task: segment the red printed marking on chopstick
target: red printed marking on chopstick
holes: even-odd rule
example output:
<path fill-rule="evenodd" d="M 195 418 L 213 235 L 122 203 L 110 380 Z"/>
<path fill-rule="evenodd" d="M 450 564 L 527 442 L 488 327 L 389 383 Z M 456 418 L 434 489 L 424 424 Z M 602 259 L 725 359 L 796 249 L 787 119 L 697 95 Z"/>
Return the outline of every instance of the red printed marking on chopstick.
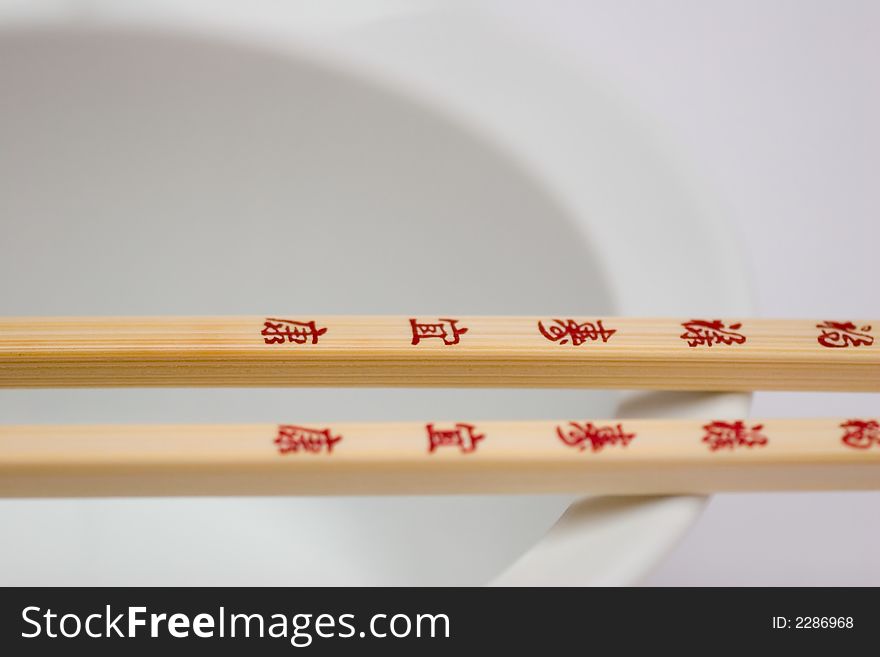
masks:
<path fill-rule="evenodd" d="M 317 345 L 319 337 L 327 333 L 327 328 L 317 328 L 315 321 L 302 322 L 288 319 L 266 318 L 261 334 L 266 344 L 282 344 L 286 343 L 303 344 L 310 342 Z"/>
<path fill-rule="evenodd" d="M 473 453 L 477 448 L 477 443 L 485 438 L 484 434 L 477 433 L 475 425 L 464 423 L 457 423 L 450 429 L 437 428 L 433 423 L 428 423 L 426 427 L 428 442 L 428 454 L 432 453 L 440 447 L 458 448 L 461 453 Z"/>
<path fill-rule="evenodd" d="M 625 448 L 636 437 L 636 433 L 626 433 L 620 423 L 614 426 L 597 426 L 590 422 L 585 423 L 571 422 L 567 426 L 557 425 L 557 435 L 564 444 L 583 452 L 589 446 L 592 452 L 598 452 L 607 446 L 618 446 Z"/>
<path fill-rule="evenodd" d="M 763 427 L 762 423 L 747 427 L 743 421 L 738 420 L 733 422 L 721 421 L 713 421 L 703 426 L 704 432 L 702 442 L 706 443 L 710 451 L 731 450 L 743 448 L 765 447 L 770 440 L 762 433 Z"/>
<path fill-rule="evenodd" d="M 876 420 L 870 420 L 850 419 L 840 425 L 844 430 L 844 434 L 841 439 L 842 443 L 849 447 L 857 449 L 868 449 L 874 445 L 880 445 L 880 423 Z"/>
<path fill-rule="evenodd" d="M 727 326 L 720 320 L 703 320 L 694 319 L 680 324 L 687 330 L 678 337 L 687 342 L 689 347 L 705 346 L 710 347 L 714 344 L 732 345 L 745 343 L 747 339 L 743 333 L 738 332 L 742 325 L 738 321 Z"/>
<path fill-rule="evenodd" d="M 822 331 L 817 338 L 818 343 L 824 347 L 831 348 L 842 348 L 866 346 L 871 346 L 874 342 L 874 338 L 870 333 L 872 326 L 868 324 L 858 328 L 853 322 L 840 322 L 826 321 L 815 326 Z"/>
<path fill-rule="evenodd" d="M 315 429 L 294 425 L 279 425 L 277 435 L 273 443 L 278 446 L 278 451 L 281 455 L 300 452 L 316 454 L 321 453 L 332 454 L 335 445 L 342 441 L 342 435 L 333 436 L 330 429 Z"/>
<path fill-rule="evenodd" d="M 460 341 L 460 336 L 467 332 L 469 328 L 457 326 L 460 320 L 447 318 L 440 318 L 435 322 L 431 322 L 423 323 L 412 317 L 410 320 L 412 335 L 411 345 L 418 345 L 422 340 L 434 338 L 441 340 L 446 346 L 457 345 Z"/>
<path fill-rule="evenodd" d="M 553 319 L 548 321 L 547 327 L 542 320 L 537 325 L 540 332 L 547 340 L 562 345 L 571 343 L 572 346 L 578 346 L 590 341 L 594 342 L 601 340 L 604 344 L 618 330 L 605 328 L 601 319 L 594 322 L 588 322 L 579 323 L 573 319 Z"/>

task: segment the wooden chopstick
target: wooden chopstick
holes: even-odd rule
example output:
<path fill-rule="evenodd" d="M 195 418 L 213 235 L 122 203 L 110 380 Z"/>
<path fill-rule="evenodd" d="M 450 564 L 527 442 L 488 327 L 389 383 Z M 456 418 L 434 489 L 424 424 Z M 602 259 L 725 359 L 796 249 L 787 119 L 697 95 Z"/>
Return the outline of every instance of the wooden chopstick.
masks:
<path fill-rule="evenodd" d="M 315 316 L 283 315 L 270 317 L 10 318 L 0 319 L 0 387 L 143 386 L 336 386 L 551 387 L 639 388 L 689 390 L 781 390 L 880 391 L 880 320 L 773 320 L 712 317 L 657 319 L 599 317 Z"/>
<path fill-rule="evenodd" d="M 880 489 L 880 424 L 876 418 L 853 419 L 763 420 L 610 420 L 581 421 L 381 423 L 125 426 L 5 426 L 0 429 L 0 497 L 187 495 L 541 493 L 677 494 L 728 491 Z"/>

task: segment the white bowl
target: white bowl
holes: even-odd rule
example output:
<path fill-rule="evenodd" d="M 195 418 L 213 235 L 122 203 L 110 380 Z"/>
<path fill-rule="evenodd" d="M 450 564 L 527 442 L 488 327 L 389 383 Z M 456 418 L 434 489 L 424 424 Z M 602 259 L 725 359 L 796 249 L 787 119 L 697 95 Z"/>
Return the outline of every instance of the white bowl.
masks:
<path fill-rule="evenodd" d="M 76 2 L 0 6 L 0 144 L 2 310 L 8 315 L 311 313 L 741 315 L 750 309 L 739 262 L 712 211 L 605 89 L 568 68 L 548 51 L 474 15 L 428 8 L 342 21 L 307 21 L 276 4 L 241 3 L 225 12 L 212 3 L 90 3 L 86 14 L 59 10 Z M 640 578 L 694 520 L 704 501 L 700 498 L 595 498 L 576 501 L 566 496 L 267 499 L 263 498 L 0 501 L 0 584 L 558 584 L 626 584 Z M 621 415 L 741 415 L 747 411 L 748 395 L 622 394 L 601 391 L 481 390 L 123 390 L 11 390 L 0 393 L 2 422 L 206 422 L 380 419 L 582 418 Z"/>

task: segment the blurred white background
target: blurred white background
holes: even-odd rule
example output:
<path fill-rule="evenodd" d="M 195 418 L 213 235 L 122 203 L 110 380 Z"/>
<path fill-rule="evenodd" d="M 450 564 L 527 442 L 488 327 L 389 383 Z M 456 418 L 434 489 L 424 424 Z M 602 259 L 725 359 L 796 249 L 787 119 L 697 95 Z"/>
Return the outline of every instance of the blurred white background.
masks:
<path fill-rule="evenodd" d="M 605 2 L 519 0 L 486 3 L 487 12 L 553 41 L 578 64 L 609 83 L 705 182 L 735 224 L 749 258 L 758 309 L 762 316 L 880 318 L 880 179 L 880 3 L 865 1 Z M 880 493 L 721 495 L 714 498 L 700 522 L 646 583 L 656 585 L 880 585 Z M 868 415 L 880 413 L 880 395 L 760 393 L 753 404 L 754 416 Z"/>

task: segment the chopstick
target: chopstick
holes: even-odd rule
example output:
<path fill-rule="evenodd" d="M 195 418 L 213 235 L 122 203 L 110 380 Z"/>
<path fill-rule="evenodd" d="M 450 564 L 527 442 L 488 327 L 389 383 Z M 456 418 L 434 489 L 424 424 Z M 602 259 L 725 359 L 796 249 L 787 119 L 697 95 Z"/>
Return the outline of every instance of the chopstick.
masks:
<path fill-rule="evenodd" d="M 500 422 L 310 423 L 304 424 L 101 426 L 5 426 L 0 429 L 0 497 L 188 495 L 316 495 L 546 493 L 674 494 L 731 491 L 880 489 L 880 424 L 876 418 L 786 420 L 621 420 Z"/>
<path fill-rule="evenodd" d="M 0 387 L 173 386 L 365 386 L 638 388 L 712 391 L 773 390 L 880 391 L 880 320 L 776 320 L 729 318 L 691 318 L 650 319 L 605 317 L 335 316 L 275 315 L 242 317 L 64 318 L 42 317 L 0 319 Z"/>

